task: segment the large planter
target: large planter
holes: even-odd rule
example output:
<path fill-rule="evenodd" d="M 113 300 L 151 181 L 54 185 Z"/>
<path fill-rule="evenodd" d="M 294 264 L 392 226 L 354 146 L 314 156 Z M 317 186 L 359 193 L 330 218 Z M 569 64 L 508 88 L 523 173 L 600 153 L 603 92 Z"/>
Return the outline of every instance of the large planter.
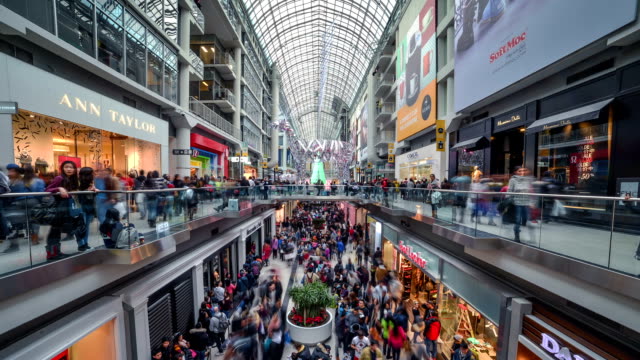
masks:
<path fill-rule="evenodd" d="M 289 331 L 292 340 L 306 345 L 314 345 L 320 342 L 324 342 L 332 337 L 333 321 L 333 315 L 331 311 L 326 312 L 329 316 L 329 320 L 325 324 L 315 327 L 303 327 L 295 325 L 289 320 L 289 314 L 287 314 L 287 319 Z"/>

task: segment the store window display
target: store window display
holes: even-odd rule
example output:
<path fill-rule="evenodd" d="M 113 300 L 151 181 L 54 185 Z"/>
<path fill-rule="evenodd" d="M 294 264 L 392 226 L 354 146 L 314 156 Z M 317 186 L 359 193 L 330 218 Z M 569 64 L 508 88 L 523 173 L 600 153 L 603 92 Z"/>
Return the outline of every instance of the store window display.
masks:
<path fill-rule="evenodd" d="M 607 192 L 611 136 L 610 132 L 611 127 L 605 119 L 591 122 L 584 122 L 547 130 L 538 134 L 538 163 L 537 174 L 538 178 L 545 177 L 552 177 L 558 186 L 562 186 L 565 190 L 604 196 Z"/>
<path fill-rule="evenodd" d="M 78 167 L 87 166 L 95 168 L 112 168 L 115 172 L 128 173 L 139 170 L 155 170 L 160 169 L 160 161 L 161 145 L 111 132 L 43 115 L 21 110 L 18 114 L 13 115 L 14 154 L 17 162 L 22 165 L 32 164 L 38 174 L 54 173 L 61 163 L 68 160 L 73 161 Z"/>
<path fill-rule="evenodd" d="M 498 329 L 497 325 L 492 322 L 463 299 L 458 296 L 444 286 L 439 308 L 441 325 L 441 339 L 443 342 L 443 352 L 447 359 L 451 359 L 452 349 L 455 343 L 466 342 L 478 360 L 491 360 L 497 358 Z"/>

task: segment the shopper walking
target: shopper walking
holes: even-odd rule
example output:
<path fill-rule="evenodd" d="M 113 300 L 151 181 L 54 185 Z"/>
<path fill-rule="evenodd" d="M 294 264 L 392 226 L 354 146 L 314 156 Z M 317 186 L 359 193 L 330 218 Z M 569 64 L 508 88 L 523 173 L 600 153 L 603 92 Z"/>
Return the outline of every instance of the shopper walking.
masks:
<path fill-rule="evenodd" d="M 87 229 L 81 243 L 89 248 L 88 239 L 91 225 L 97 214 L 96 209 L 96 198 L 94 194 L 78 194 L 78 200 L 81 206 L 84 222 Z M 90 167 L 82 167 L 79 172 L 79 191 L 95 191 L 94 182 L 94 170 Z"/>
<path fill-rule="evenodd" d="M 529 209 L 532 203 L 531 198 L 527 195 L 512 195 L 511 198 L 515 207 L 514 241 L 520 242 L 520 230 L 521 226 L 526 226 L 529 215 Z M 508 187 L 508 192 L 515 193 L 530 193 L 532 189 L 533 178 L 529 176 L 529 170 L 524 167 L 517 167 L 514 176 L 510 179 Z"/>

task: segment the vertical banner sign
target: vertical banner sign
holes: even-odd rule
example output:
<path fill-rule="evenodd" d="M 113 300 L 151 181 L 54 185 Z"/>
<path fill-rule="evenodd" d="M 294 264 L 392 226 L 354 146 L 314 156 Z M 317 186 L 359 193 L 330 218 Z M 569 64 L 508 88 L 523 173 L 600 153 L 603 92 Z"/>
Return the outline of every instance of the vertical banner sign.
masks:
<path fill-rule="evenodd" d="M 391 154 L 389 154 L 388 157 L 388 163 L 395 163 L 395 155 Z"/>
<path fill-rule="evenodd" d="M 444 120 L 436 120 L 436 151 L 443 152 L 446 150 L 446 139 L 447 135 L 446 130 L 446 121 Z"/>
<path fill-rule="evenodd" d="M 412 24 L 397 50 L 397 58 L 396 73 L 398 81 L 397 97 L 398 116 L 396 134 L 398 142 L 403 140 L 435 124 L 436 116 L 436 21 L 435 0 L 426 0 L 425 4 Z M 404 16 L 411 16 L 414 14 L 407 14 Z"/>
<path fill-rule="evenodd" d="M 394 148 L 395 144 L 393 143 L 389 143 L 388 146 L 388 153 L 389 155 L 394 154 Z"/>

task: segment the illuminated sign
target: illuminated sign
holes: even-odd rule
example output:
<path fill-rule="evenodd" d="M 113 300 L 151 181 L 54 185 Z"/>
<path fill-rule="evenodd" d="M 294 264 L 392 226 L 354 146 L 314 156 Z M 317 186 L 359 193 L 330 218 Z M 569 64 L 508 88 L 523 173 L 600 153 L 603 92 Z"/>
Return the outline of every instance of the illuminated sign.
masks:
<path fill-rule="evenodd" d="M 509 118 L 505 120 L 501 120 L 497 122 L 497 126 L 502 126 L 511 123 L 521 120 L 521 119 L 520 115 L 514 115 Z"/>
<path fill-rule="evenodd" d="M 406 257 L 410 259 L 418 266 L 424 269 L 427 269 L 427 260 L 423 258 L 422 259 L 421 253 L 413 251 L 413 247 L 409 245 L 404 245 L 404 241 L 400 241 L 398 246 L 400 250 L 401 253 Z"/>
<path fill-rule="evenodd" d="M 102 111 L 101 106 L 92 102 L 76 97 L 71 97 L 67 94 L 64 93 L 58 104 L 68 108 L 94 116 L 97 118 L 101 118 Z M 116 111 L 112 109 L 108 109 L 107 112 L 109 113 L 111 121 L 139 130 L 154 134 L 156 133 L 156 126 L 148 122 L 140 120 L 134 116 Z"/>
<path fill-rule="evenodd" d="M 586 360 L 586 358 L 577 354 L 573 354 L 569 348 L 562 346 L 557 340 L 546 333 L 541 333 L 542 339 L 540 345 L 543 349 L 554 356 L 555 358 L 563 360 Z"/>

